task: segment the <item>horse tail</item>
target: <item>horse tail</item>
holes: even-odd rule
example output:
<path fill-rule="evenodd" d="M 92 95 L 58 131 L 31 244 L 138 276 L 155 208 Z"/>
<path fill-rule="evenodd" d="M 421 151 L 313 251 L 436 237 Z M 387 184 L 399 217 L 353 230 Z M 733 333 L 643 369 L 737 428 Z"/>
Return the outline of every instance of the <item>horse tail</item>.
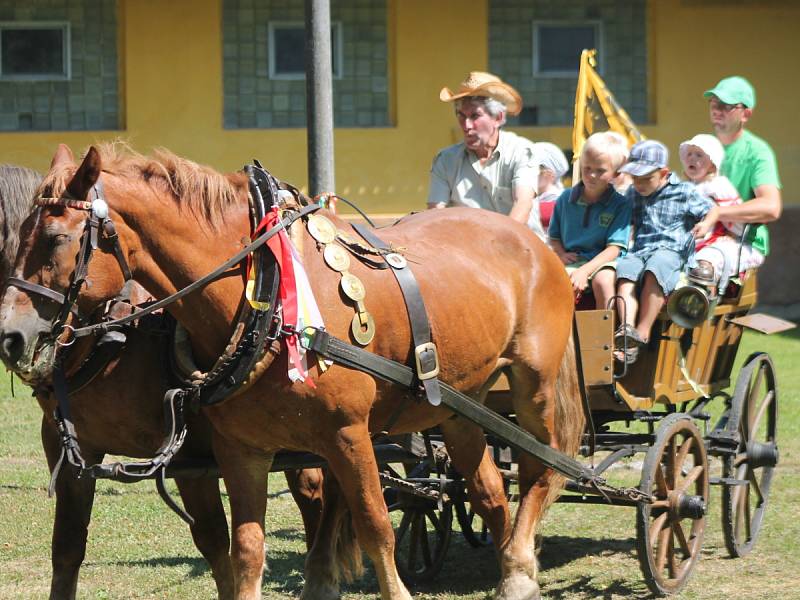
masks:
<path fill-rule="evenodd" d="M 575 456 L 579 450 L 585 423 L 585 418 L 577 373 L 574 337 L 571 332 L 560 365 L 556 385 L 555 423 L 554 431 L 559 450 L 570 456 Z M 551 477 L 549 489 L 542 508 L 543 513 L 558 497 L 565 483 L 565 476 L 556 473 Z"/>
<path fill-rule="evenodd" d="M 362 577 L 364 573 L 362 550 L 357 540 L 352 522 L 350 510 L 346 509 L 338 520 L 337 526 L 334 565 L 334 571 L 338 580 L 343 578 L 348 584 Z"/>

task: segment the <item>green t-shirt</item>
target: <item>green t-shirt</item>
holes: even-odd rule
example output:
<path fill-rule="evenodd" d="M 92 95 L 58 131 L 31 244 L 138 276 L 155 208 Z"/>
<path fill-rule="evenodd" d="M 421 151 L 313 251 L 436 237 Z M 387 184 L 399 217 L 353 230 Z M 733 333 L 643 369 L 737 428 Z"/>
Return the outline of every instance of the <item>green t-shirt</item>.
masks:
<path fill-rule="evenodd" d="M 780 188 L 780 183 L 776 159 L 771 147 L 762 139 L 745 129 L 741 136 L 734 142 L 725 146 L 725 155 L 721 170 L 721 174 L 727 177 L 737 190 L 742 200 L 746 202 L 754 198 L 756 187 L 767 184 L 774 185 Z M 757 250 L 765 255 L 769 254 L 769 237 L 766 225 L 760 224 L 755 227 L 751 226 L 746 239 Z"/>

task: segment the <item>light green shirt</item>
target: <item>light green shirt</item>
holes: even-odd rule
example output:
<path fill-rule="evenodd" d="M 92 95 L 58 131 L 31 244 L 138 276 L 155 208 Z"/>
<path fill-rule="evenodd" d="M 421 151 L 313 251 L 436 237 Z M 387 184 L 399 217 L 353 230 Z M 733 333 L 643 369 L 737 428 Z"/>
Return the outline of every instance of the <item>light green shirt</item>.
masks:
<path fill-rule="evenodd" d="M 518 185 L 526 186 L 536 191 L 538 183 L 539 166 L 530 141 L 511 132 L 500 130 L 498 144 L 490 158 L 482 166 L 478 157 L 461 142 L 440 151 L 435 158 L 431 168 L 428 204 L 444 202 L 449 206 L 464 206 L 484 209 L 508 215 L 513 205 L 512 188 Z M 535 219 L 531 217 L 532 228 L 544 238 L 538 214 L 538 204 L 534 198 Z"/>
<path fill-rule="evenodd" d="M 721 174 L 727 177 L 735 187 L 744 202 L 751 200 L 755 197 L 755 188 L 761 185 L 774 185 L 781 188 L 775 156 L 770 146 L 765 141 L 745 129 L 741 136 L 731 144 L 725 146 L 725 156 L 721 168 Z M 767 226 L 763 224 L 751 227 L 745 241 L 751 244 L 757 250 L 766 256 L 769 252 L 769 237 Z"/>

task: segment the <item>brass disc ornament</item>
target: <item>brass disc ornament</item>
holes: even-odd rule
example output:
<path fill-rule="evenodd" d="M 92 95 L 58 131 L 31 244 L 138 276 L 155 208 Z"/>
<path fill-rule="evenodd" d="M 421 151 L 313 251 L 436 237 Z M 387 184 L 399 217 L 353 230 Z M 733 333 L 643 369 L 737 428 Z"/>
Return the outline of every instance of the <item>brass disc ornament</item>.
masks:
<path fill-rule="evenodd" d="M 375 334 L 375 325 L 374 320 L 371 314 L 367 312 L 354 315 L 351 325 L 351 332 L 357 343 L 365 346 L 371 342 Z M 363 314 L 365 316 L 363 325 L 361 315 Z"/>
<path fill-rule="evenodd" d="M 323 257 L 326 264 L 333 270 L 339 272 L 346 271 L 350 265 L 350 258 L 348 252 L 342 247 L 340 245 L 331 243 L 326 245 L 323 252 Z"/>
<path fill-rule="evenodd" d="M 358 277 L 349 273 L 343 273 L 340 283 L 343 292 L 347 297 L 356 302 L 362 301 L 365 298 L 366 292 L 365 286 Z"/>
<path fill-rule="evenodd" d="M 316 241 L 322 244 L 328 244 L 334 241 L 336 237 L 336 229 L 332 222 L 322 215 L 312 215 L 309 216 L 307 225 L 309 233 Z"/>

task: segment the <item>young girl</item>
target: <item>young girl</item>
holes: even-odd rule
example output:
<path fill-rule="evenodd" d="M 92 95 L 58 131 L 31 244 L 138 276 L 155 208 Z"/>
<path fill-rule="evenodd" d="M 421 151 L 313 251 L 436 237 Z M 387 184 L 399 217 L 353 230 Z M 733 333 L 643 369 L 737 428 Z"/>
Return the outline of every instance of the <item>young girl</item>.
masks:
<path fill-rule="evenodd" d="M 685 175 L 693 183 L 700 194 L 711 199 L 720 207 L 743 202 L 733 184 L 724 176 L 718 173 L 724 156 L 724 148 L 715 136 L 707 134 L 699 134 L 679 145 L 679 152 Z M 719 280 L 719 291 L 724 291 L 730 277 L 737 269 L 739 249 L 745 224 L 721 220 L 710 234 L 697 242 L 695 258 L 698 264 L 692 273 L 696 278 L 705 280 L 712 284 Z M 746 266 L 740 265 L 739 270 Z"/>
<path fill-rule="evenodd" d="M 535 202 L 538 202 L 539 211 L 531 211 L 530 219 L 539 218 L 545 231 L 547 231 L 556 200 L 564 189 L 561 179 L 568 172 L 569 166 L 565 155 L 556 145 L 549 142 L 538 142 L 533 144 L 534 157 L 539 163 L 540 167 L 537 185 L 538 193 Z"/>

